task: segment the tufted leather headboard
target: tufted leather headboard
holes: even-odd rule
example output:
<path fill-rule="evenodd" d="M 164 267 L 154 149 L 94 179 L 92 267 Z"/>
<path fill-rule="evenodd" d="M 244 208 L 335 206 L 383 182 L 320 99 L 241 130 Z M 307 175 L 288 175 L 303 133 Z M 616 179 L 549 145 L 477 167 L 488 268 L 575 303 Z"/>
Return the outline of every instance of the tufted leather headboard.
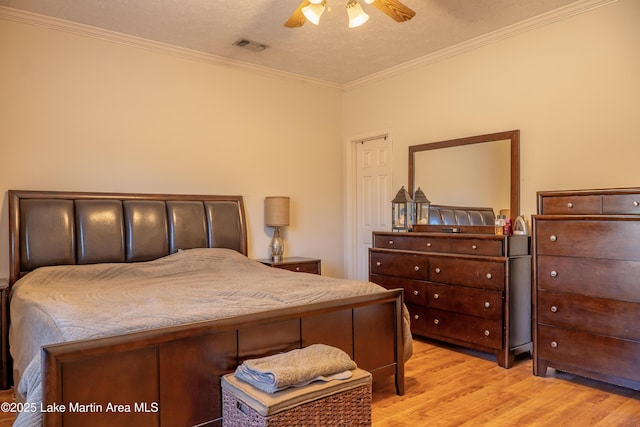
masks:
<path fill-rule="evenodd" d="M 242 196 L 181 195 L 31 191 L 9 190 L 10 263 L 10 285 L 31 270 L 43 266 L 69 264 L 87 264 L 107 262 L 131 262 L 152 260 L 184 249 L 204 247 L 219 247 L 233 249 L 247 255 L 247 241 L 244 209 Z"/>
<path fill-rule="evenodd" d="M 430 205 L 429 225 L 460 225 L 483 226 L 494 226 L 495 214 L 492 208 L 473 207 Z"/>

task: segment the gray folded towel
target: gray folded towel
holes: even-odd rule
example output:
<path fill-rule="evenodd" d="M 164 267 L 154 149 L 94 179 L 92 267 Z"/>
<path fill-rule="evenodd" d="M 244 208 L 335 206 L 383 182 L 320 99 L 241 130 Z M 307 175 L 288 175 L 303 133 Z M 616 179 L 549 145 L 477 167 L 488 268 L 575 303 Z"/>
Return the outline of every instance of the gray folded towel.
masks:
<path fill-rule="evenodd" d="M 356 364 L 343 350 L 323 344 L 314 344 L 305 348 L 256 359 L 245 360 L 236 370 L 234 376 L 269 394 L 293 386 L 299 387 L 316 380 L 344 379 L 350 378 L 351 370 L 358 368 Z"/>

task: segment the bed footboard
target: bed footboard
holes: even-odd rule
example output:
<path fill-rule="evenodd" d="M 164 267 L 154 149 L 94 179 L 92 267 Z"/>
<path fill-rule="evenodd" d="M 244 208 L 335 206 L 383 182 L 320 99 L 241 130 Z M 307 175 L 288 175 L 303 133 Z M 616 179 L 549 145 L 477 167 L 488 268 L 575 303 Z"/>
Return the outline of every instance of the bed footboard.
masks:
<path fill-rule="evenodd" d="M 222 426 L 220 376 L 233 371 L 243 360 L 300 348 L 315 343 L 323 343 L 340 348 L 349 354 L 361 368 L 373 373 L 374 381 L 394 375 L 398 394 L 404 394 L 404 348 L 402 316 L 402 290 L 391 291 L 310 305 L 105 338 L 44 346 L 43 351 L 43 406 L 44 426 L 110 426 L 117 425 L 156 426 L 195 425 Z"/>

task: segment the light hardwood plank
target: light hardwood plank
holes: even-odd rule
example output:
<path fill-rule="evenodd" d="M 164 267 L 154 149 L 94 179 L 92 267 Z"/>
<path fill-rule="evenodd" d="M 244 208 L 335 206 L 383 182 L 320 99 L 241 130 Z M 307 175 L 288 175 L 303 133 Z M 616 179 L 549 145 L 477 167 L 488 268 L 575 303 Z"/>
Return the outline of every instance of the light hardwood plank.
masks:
<path fill-rule="evenodd" d="M 455 426 L 640 426 L 640 392 L 550 370 L 547 378 L 535 377 L 532 373 L 532 360 L 527 357 L 518 360 L 513 368 L 507 370 L 499 367 L 493 356 L 423 339 L 417 337 L 414 342 L 414 355 L 406 364 L 406 395 L 396 397 L 392 383 L 374 386 L 372 415 L 374 427 L 390 426 L 415 427 L 426 425 L 444 427 Z"/>

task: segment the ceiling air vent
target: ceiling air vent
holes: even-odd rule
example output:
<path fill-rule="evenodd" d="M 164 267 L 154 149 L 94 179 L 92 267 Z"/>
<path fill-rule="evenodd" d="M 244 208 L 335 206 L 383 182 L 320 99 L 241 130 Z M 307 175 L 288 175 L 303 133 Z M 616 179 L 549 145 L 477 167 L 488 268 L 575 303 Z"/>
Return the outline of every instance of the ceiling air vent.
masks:
<path fill-rule="evenodd" d="M 260 52 L 264 50 L 269 46 L 264 44 L 253 41 L 246 39 L 241 39 L 237 41 L 232 44 L 255 52 Z"/>

